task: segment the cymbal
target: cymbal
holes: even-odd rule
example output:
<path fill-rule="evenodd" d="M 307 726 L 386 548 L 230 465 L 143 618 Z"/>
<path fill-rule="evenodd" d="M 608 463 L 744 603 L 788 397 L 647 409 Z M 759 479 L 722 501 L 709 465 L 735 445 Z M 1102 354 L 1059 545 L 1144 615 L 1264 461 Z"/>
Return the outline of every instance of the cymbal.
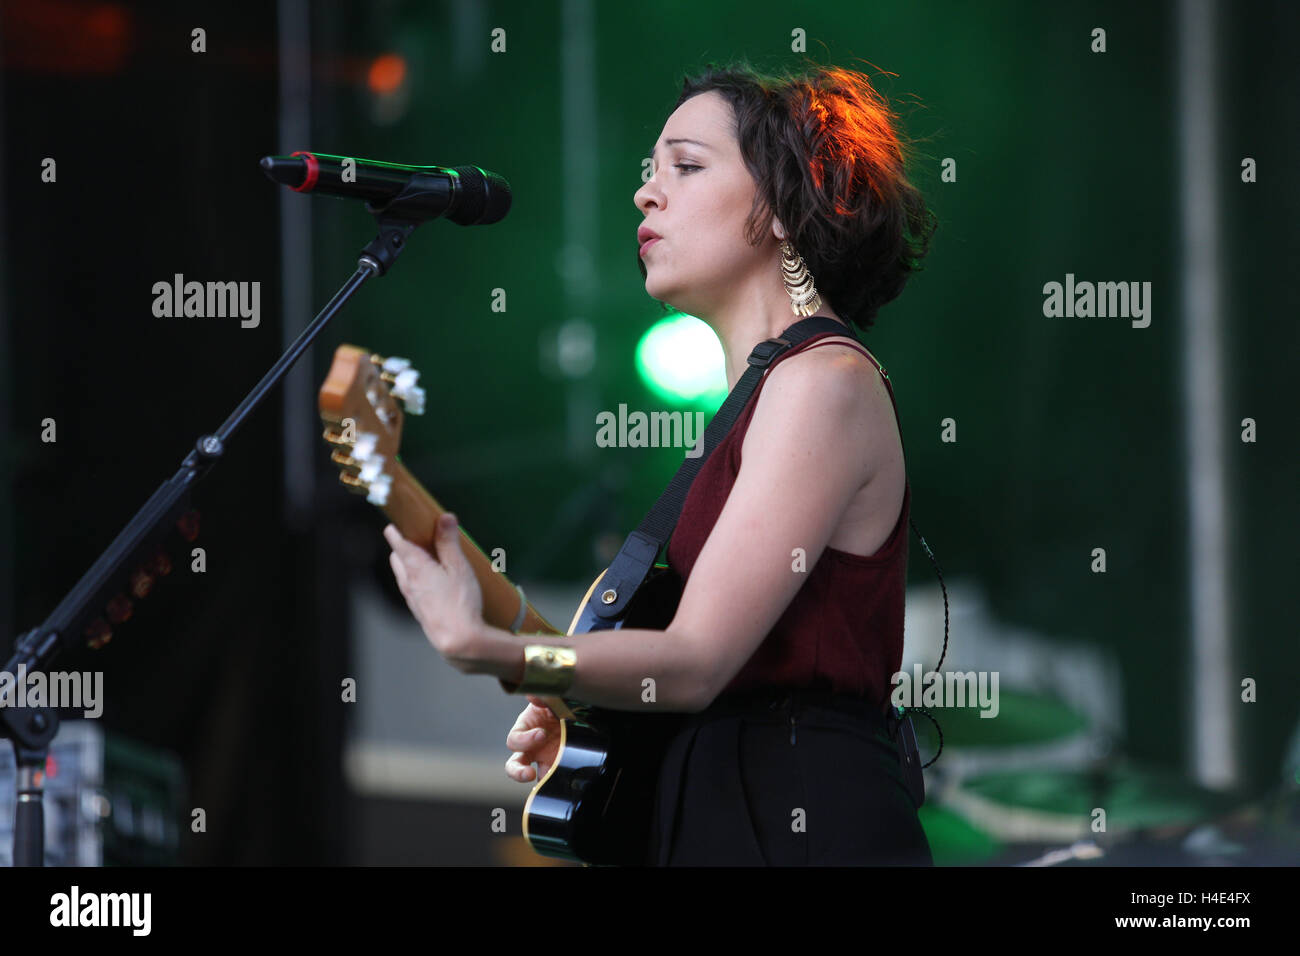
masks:
<path fill-rule="evenodd" d="M 1208 790 L 1175 773 L 1132 767 L 1103 767 L 1096 769 L 1067 769 L 993 772 L 967 778 L 951 788 L 944 796 L 944 803 L 996 838 L 1009 841 L 1065 842 L 1090 836 L 1183 826 L 1229 812 L 1240 803 L 1239 796 Z M 1094 822 L 1103 819 L 1098 810 L 1104 811 L 1105 831 L 1093 831 Z"/>
<path fill-rule="evenodd" d="M 1063 702 L 1051 696 L 1013 690 L 1001 690 L 998 695 L 999 708 L 995 717 L 982 717 L 978 707 L 933 708 L 931 712 L 941 727 L 944 747 L 973 748 L 1025 746 L 1054 742 L 1079 734 L 1088 728 L 1088 719 Z M 938 738 L 930 721 L 920 715 L 912 719 L 918 737 L 931 752 L 937 749 Z"/>

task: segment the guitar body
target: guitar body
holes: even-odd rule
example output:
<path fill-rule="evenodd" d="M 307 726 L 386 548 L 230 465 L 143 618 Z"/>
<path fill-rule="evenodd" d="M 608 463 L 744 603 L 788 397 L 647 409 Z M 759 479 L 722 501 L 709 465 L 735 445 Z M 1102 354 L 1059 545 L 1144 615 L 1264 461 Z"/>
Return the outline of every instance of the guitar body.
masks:
<path fill-rule="evenodd" d="M 682 714 L 618 711 L 570 704 L 572 716 L 560 720 L 561 737 L 555 761 L 534 787 L 524 808 L 524 835 L 534 850 L 545 855 L 600 865 L 644 865 L 660 769 L 666 748 L 685 720 Z M 612 626 L 664 629 L 671 620 L 683 587 L 679 577 L 665 566 L 654 567 L 634 597 L 625 615 Z M 599 576 L 582 602 L 570 635 L 590 631 L 594 616 L 581 613 L 600 580 Z"/>

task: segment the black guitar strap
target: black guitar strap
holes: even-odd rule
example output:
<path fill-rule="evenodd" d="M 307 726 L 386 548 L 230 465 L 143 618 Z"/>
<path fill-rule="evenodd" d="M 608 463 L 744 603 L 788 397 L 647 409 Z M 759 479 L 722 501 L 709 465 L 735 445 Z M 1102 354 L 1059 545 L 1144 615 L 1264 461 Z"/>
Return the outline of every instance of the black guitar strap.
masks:
<path fill-rule="evenodd" d="M 759 342 L 749 356 L 747 369 L 704 431 L 702 454 L 685 459 L 667 487 L 639 525 L 629 536 L 589 600 L 588 607 L 598 619 L 610 625 L 622 615 L 666 544 L 679 518 L 689 488 L 701 467 L 732 427 L 752 395 L 765 370 L 777 356 L 814 335 L 829 332 L 854 337 L 847 326 L 829 317 L 814 316 L 794 323 L 777 338 Z"/>

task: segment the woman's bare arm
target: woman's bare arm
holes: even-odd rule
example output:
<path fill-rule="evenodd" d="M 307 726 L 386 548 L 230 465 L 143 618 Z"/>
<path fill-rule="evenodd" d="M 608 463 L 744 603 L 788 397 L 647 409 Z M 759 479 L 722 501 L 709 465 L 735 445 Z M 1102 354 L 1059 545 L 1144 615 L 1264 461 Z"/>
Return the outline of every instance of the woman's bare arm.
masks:
<path fill-rule="evenodd" d="M 877 372 L 862 355 L 829 348 L 781 363 L 771 371 L 746 435 L 742 465 L 730 495 L 692 571 L 675 616 L 667 630 L 629 629 L 588 633 L 567 638 L 516 636 L 484 624 L 480 639 L 493 663 L 483 670 L 516 682 L 522 675 L 521 644 L 534 642 L 575 647 L 579 653 L 575 680 L 566 697 L 611 709 L 693 711 L 705 708 L 742 667 L 776 623 L 823 552 L 851 498 L 872 475 L 874 465 L 896 445 L 892 407 Z M 654 704 L 645 701 L 647 686 L 654 686 Z M 796 549 L 803 549 L 803 562 L 796 562 Z"/>

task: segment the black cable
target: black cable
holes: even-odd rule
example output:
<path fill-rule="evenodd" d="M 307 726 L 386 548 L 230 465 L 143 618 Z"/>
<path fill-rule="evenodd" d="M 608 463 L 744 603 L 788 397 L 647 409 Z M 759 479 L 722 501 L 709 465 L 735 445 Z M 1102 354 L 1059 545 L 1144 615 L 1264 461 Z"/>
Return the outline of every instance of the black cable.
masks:
<path fill-rule="evenodd" d="M 934 567 L 940 583 L 944 604 L 944 641 L 940 659 L 935 669 L 936 673 L 940 671 L 945 657 L 949 639 L 949 609 L 946 588 L 939 565 L 930 547 L 909 516 L 909 523 Z M 928 709 L 923 707 L 913 708 L 900 708 L 903 715 L 914 713 L 921 714 L 931 721 L 939 737 L 939 749 L 928 763 L 923 764 L 922 769 L 927 768 L 937 760 L 943 750 L 943 736 L 941 726 Z"/>

